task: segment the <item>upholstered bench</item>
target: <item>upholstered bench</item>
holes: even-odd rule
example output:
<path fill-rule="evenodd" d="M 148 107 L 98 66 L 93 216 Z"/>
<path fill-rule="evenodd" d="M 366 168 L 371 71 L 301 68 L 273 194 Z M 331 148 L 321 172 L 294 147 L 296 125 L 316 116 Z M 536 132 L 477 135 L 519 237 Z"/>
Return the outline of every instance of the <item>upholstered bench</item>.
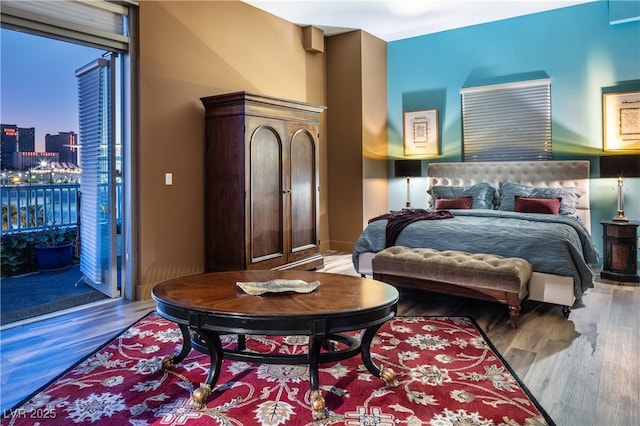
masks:
<path fill-rule="evenodd" d="M 442 251 L 426 248 L 411 248 L 400 246 L 392 246 L 378 253 L 372 260 L 373 278 L 396 286 L 416 288 L 449 294 L 499 302 L 508 305 L 510 318 L 512 327 L 516 329 L 522 300 L 528 295 L 528 285 L 532 272 L 532 265 L 522 258 L 508 258 L 491 254 L 483 254 L 458 251 Z"/>

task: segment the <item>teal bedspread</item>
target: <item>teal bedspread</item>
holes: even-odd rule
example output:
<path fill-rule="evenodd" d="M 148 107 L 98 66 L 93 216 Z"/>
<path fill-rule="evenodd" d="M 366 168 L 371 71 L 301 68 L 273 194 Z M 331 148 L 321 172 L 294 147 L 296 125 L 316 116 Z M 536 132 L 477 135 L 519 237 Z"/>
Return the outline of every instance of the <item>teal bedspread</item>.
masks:
<path fill-rule="evenodd" d="M 590 234 L 576 217 L 541 214 L 532 214 L 480 209 L 472 210 L 452 210 L 453 218 L 438 220 L 423 220 L 409 224 L 398 234 L 395 244 L 415 248 L 421 247 L 442 250 L 454 250 L 478 253 L 486 253 L 525 259 L 531 263 L 534 271 L 558 275 L 573 277 L 575 297 L 580 300 L 585 290 L 593 287 L 593 273 L 589 265 L 597 264 L 599 255 Z M 352 256 L 355 269 L 359 271 L 358 258 L 359 254 L 367 252 L 377 253 L 385 248 L 385 234 L 387 219 L 370 222 L 357 241 Z"/>

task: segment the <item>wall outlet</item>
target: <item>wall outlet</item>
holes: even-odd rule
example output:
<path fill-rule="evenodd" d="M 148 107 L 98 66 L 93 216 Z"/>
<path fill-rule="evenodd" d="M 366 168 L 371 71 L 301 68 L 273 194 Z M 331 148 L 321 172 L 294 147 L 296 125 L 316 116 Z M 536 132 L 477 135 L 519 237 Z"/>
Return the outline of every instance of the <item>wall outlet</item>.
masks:
<path fill-rule="evenodd" d="M 165 173 L 165 185 L 169 186 L 173 184 L 173 180 L 172 173 Z"/>

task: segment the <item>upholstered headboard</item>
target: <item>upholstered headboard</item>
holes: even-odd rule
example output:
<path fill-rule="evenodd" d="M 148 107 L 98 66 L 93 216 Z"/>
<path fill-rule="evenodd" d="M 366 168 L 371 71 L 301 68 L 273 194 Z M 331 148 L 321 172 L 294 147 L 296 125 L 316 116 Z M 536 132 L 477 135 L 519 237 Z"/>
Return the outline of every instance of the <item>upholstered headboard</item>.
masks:
<path fill-rule="evenodd" d="M 586 228 L 590 231 L 589 169 L 590 165 L 589 161 L 532 161 L 528 162 L 471 162 L 449 163 L 429 163 L 427 169 L 427 188 L 438 185 L 455 186 L 465 186 L 485 182 L 490 184 L 498 189 L 500 181 L 538 187 L 578 187 L 583 193 L 577 204 L 576 213 L 582 220 Z"/>

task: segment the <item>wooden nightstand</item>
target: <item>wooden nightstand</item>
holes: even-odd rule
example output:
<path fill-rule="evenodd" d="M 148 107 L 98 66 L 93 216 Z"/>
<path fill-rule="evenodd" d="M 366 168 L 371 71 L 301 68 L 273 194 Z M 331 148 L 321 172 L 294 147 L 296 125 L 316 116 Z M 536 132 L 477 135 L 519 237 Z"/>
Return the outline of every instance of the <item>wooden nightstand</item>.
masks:
<path fill-rule="evenodd" d="M 618 222 L 609 220 L 601 221 L 603 228 L 603 268 L 600 274 L 601 278 L 626 282 L 640 282 L 640 277 L 637 270 L 637 229 L 640 223 L 635 221 L 623 222 Z"/>

